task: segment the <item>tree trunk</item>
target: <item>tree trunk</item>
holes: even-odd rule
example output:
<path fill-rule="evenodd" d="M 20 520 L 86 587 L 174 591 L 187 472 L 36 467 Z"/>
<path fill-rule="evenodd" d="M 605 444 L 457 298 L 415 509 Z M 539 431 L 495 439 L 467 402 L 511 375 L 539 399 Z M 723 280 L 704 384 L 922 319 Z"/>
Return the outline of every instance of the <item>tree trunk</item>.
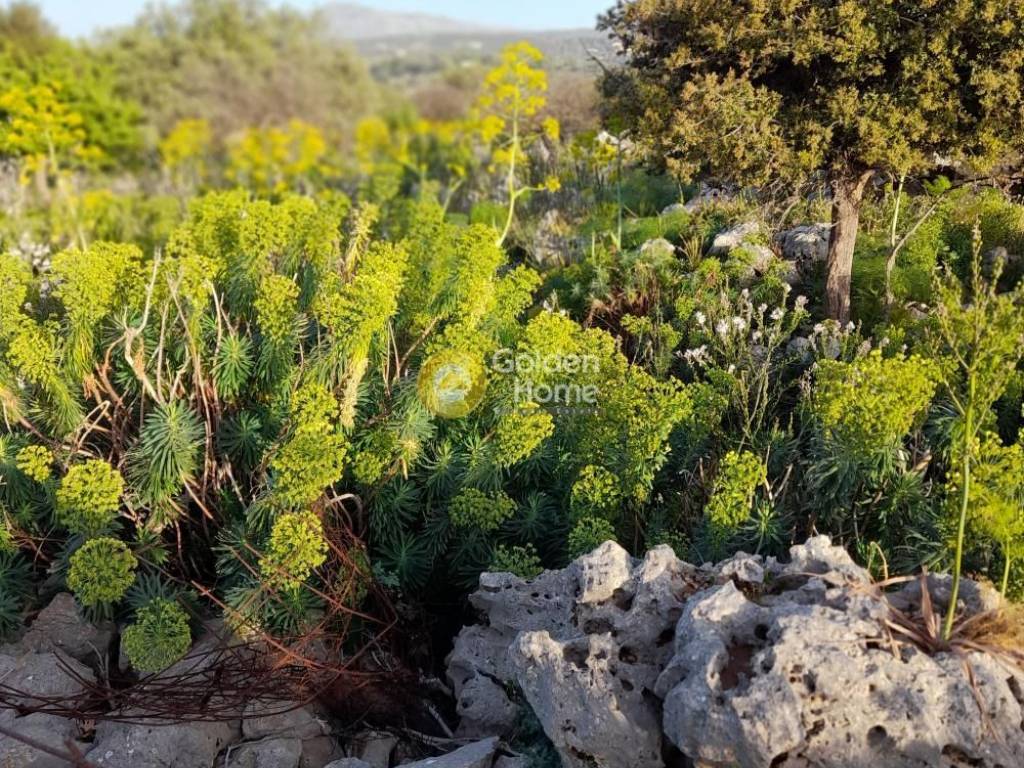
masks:
<path fill-rule="evenodd" d="M 826 306 L 828 316 L 843 324 L 849 321 L 850 313 L 850 297 L 854 251 L 859 223 L 860 208 L 866 186 L 873 172 L 869 171 L 858 175 L 848 175 L 835 178 L 832 183 L 832 223 L 827 264 L 826 291 Z"/>

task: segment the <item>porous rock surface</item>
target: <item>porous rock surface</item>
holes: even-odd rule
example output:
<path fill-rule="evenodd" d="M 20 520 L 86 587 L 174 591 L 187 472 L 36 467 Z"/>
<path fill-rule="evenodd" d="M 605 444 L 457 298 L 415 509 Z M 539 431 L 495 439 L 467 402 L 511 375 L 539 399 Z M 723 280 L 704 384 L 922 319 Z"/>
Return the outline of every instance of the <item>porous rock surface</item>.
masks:
<path fill-rule="evenodd" d="M 792 549 L 788 564 L 741 554 L 715 567 L 696 568 L 681 561 L 666 547 L 658 547 L 637 561 L 611 541 L 565 568 L 525 581 L 508 574 L 484 574 L 472 600 L 484 620 L 463 630 L 448 661 L 448 672 L 467 731 L 487 727 L 479 713 L 492 706 L 508 729 L 515 720 L 516 705 L 504 692 L 509 684 L 517 685 L 569 768 L 658 768 L 678 749 L 699 767 L 814 768 L 1018 766 L 1024 753 L 1024 673 L 1002 660 L 980 653 L 929 655 L 909 644 L 895 642 L 884 626 L 896 604 L 903 611 L 919 610 L 920 586 L 915 584 L 886 601 L 871 584 L 870 576 L 824 536 Z M 963 591 L 966 610 L 981 610 L 996 604 L 981 586 L 966 581 Z M 944 580 L 933 578 L 931 592 L 941 609 Z"/>

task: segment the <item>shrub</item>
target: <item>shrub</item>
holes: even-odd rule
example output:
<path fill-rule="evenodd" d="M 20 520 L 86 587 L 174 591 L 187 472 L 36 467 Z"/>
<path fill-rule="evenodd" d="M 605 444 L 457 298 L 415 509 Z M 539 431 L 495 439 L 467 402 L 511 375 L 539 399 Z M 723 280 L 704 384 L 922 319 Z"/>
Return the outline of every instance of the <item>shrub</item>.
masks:
<path fill-rule="evenodd" d="M 96 607 L 114 603 L 121 599 L 134 581 L 137 561 L 127 545 L 117 539 L 103 537 L 88 540 L 71 556 L 67 584 L 82 604 L 88 607 Z"/>
<path fill-rule="evenodd" d="M 141 673 L 156 673 L 162 671 L 181 658 L 189 649 L 191 642 L 191 633 L 187 615 L 178 603 L 162 598 L 155 598 L 138 610 L 135 622 L 125 629 L 121 638 L 121 645 L 133 667 Z"/>
<path fill-rule="evenodd" d="M 874 350 L 867 355 L 849 363 L 826 360 L 819 363 L 811 404 L 812 411 L 829 439 L 839 444 L 849 455 L 860 458 L 869 458 L 892 448 L 907 434 L 931 402 L 937 386 L 935 363 L 917 356 L 905 357 L 901 355 L 885 358 L 880 350 Z"/>
<path fill-rule="evenodd" d="M 291 429 L 288 437 L 271 459 L 270 467 L 274 477 L 273 493 L 285 506 L 300 507 L 312 503 L 323 493 L 324 489 L 341 477 L 347 452 L 347 442 L 335 425 L 339 412 L 337 401 L 326 387 L 316 382 L 311 382 L 301 386 L 293 395 L 290 407 Z"/>
<path fill-rule="evenodd" d="M 531 402 L 522 408 L 517 408 L 504 415 L 497 424 L 495 433 L 496 453 L 498 462 L 504 466 L 510 466 L 529 458 L 554 431 L 554 421 L 551 415 Z"/>

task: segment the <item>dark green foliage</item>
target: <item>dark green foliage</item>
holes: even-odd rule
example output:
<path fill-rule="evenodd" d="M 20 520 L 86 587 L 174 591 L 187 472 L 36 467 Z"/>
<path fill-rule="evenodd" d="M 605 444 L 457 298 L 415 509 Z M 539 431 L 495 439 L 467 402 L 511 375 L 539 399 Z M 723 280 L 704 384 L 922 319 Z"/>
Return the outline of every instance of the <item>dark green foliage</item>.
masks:
<path fill-rule="evenodd" d="M 184 402 L 175 400 L 158 406 L 146 418 L 140 430 L 138 443 L 131 451 L 129 457 L 132 480 L 144 503 L 160 508 L 183 491 L 184 485 L 193 479 L 199 466 L 199 457 L 205 434 L 203 425 L 199 418 Z"/>

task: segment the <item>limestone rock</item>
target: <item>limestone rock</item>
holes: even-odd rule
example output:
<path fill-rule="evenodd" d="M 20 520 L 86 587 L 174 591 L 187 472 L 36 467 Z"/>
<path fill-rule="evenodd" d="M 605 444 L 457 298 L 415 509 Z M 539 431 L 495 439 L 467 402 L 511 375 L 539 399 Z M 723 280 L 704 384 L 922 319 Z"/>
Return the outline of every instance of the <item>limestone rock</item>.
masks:
<path fill-rule="evenodd" d="M 641 255 L 652 259 L 669 258 L 674 257 L 675 253 L 675 246 L 668 240 L 661 237 L 650 239 L 644 242 L 639 249 Z"/>
<path fill-rule="evenodd" d="M 73 675 L 77 675 L 86 680 L 94 679 L 91 670 L 68 658 L 60 659 L 53 653 L 29 653 L 18 656 L 0 655 L 0 678 L 5 686 L 26 692 L 26 696 L 15 701 L 27 707 L 34 705 L 33 697 L 72 696 L 83 688 Z M 89 746 L 78 742 L 79 730 L 77 721 L 51 715 L 35 713 L 19 716 L 17 711 L 10 709 L 0 710 L 0 724 L 9 729 L 65 753 L 69 742 L 84 752 Z M 66 761 L 35 749 L 11 737 L 0 735 L 0 766 L 22 766 L 34 768 L 64 768 Z M 61 667 L 63 663 L 72 674 Z"/>
<path fill-rule="evenodd" d="M 921 613 L 921 584 L 913 581 L 897 593 L 883 596 L 866 571 L 826 537 L 815 537 L 791 549 L 786 562 L 741 553 L 716 566 L 694 567 L 678 560 L 668 547 L 655 548 L 639 562 L 611 541 L 563 569 L 526 582 L 508 574 L 484 574 L 473 602 L 483 615 L 482 624 L 462 630 L 447 671 L 458 696 L 484 691 L 507 710 L 503 687 L 516 683 L 568 768 L 658 768 L 667 742 L 702 768 L 860 768 L 928 766 L 997 768 L 1018 765 L 1024 750 L 1024 673 L 1001 659 L 974 651 L 928 654 L 910 643 L 895 641 L 886 629 L 896 610 L 911 616 Z M 961 610 L 969 614 L 989 610 L 998 604 L 993 591 L 964 579 Z M 948 598 L 948 577 L 930 576 L 929 590 L 937 607 Z"/>
<path fill-rule="evenodd" d="M 331 762 L 323 767 L 326 768 L 372 768 L 369 764 L 358 758 L 352 757 L 345 757 Z"/>
<path fill-rule="evenodd" d="M 456 735 L 460 737 L 481 737 L 491 735 L 504 735 L 510 732 L 516 723 L 518 709 L 508 698 L 503 687 L 497 684 L 492 678 L 482 675 L 473 675 L 461 688 L 457 704 L 457 713 L 460 719 Z"/>
<path fill-rule="evenodd" d="M 619 673 L 621 651 L 610 634 L 594 634 L 563 642 L 555 641 L 545 631 L 521 633 L 510 652 L 516 667 L 516 680 L 561 757 L 565 768 L 590 768 L 594 766 L 661 766 L 659 711 L 644 698 L 643 691 Z"/>
<path fill-rule="evenodd" d="M 837 768 L 887 766 L 958 765 L 949 756 L 964 756 L 964 765 L 1010 765 L 1024 747 L 1020 725 L 1024 711 L 1017 694 L 1024 675 L 1015 676 L 990 657 L 973 654 L 969 659 L 985 703 L 986 715 L 1004 740 L 988 738 L 961 659 L 948 655 L 929 656 L 907 645 L 895 656 L 880 634 L 881 601 L 855 592 L 846 596 L 844 609 L 806 602 L 806 594 L 795 592 L 779 596 L 769 605 L 754 604 L 730 582 L 707 590 L 691 599 L 677 629 L 676 653 L 659 682 L 658 693 L 664 696 L 663 723 L 666 737 L 692 759 L 709 766 L 830 766 Z"/>
<path fill-rule="evenodd" d="M 527 581 L 507 573 L 483 573 L 480 578 L 480 588 L 470 598 L 471 605 L 488 618 L 487 626 L 475 625 L 464 629 L 457 637 L 446 662 L 448 679 L 456 696 L 458 712 L 468 712 L 470 719 L 461 735 L 478 735 L 477 726 L 482 725 L 481 708 L 487 708 L 490 722 L 497 729 L 491 733 L 502 735 L 514 724 L 515 708 L 497 681 L 509 682 L 514 678 L 507 656 L 507 650 L 521 630 L 545 629 L 557 636 L 570 636 L 575 630 L 572 623 L 576 594 L 579 582 L 579 569 L 574 565 L 560 571 L 546 571 L 534 579 Z"/>
<path fill-rule="evenodd" d="M 725 255 L 734 249 L 749 243 L 753 243 L 760 234 L 761 230 L 760 222 L 749 220 L 721 231 L 714 237 L 707 253 L 713 255 Z"/>
<path fill-rule="evenodd" d="M 304 768 L 318 768 L 341 754 L 340 749 L 330 734 L 326 719 L 317 713 L 309 705 L 283 712 L 281 702 L 266 702 L 252 701 L 245 707 L 242 720 L 242 735 L 247 740 L 257 740 L 272 737 L 284 737 L 298 739 L 301 745 L 299 767 Z"/>
<path fill-rule="evenodd" d="M 724 188 L 709 186 L 702 183 L 699 190 L 695 196 L 685 203 L 684 210 L 690 213 L 694 213 L 717 204 L 731 200 L 735 196 L 732 192 Z"/>
<path fill-rule="evenodd" d="M 530 249 L 534 260 L 540 265 L 557 265 L 565 262 L 571 250 L 571 240 L 573 228 L 557 208 L 549 208 L 540 218 L 537 222 L 536 229 L 533 235 Z"/>
<path fill-rule="evenodd" d="M 488 690 L 492 708 L 500 705 L 504 714 L 511 706 L 501 686 L 516 681 L 567 765 L 581 765 L 588 758 L 603 766 L 661 766 L 658 710 L 647 695 L 671 654 L 672 635 L 686 598 L 703 582 L 696 569 L 678 560 L 669 547 L 657 547 L 638 562 L 615 542 L 607 542 L 561 571 L 548 571 L 530 582 L 508 574 L 484 574 L 471 601 L 487 618 L 486 626 L 467 627 L 459 636 L 449 660 L 448 673 L 461 707 L 478 690 Z M 481 677 L 492 685 L 479 683 Z"/>
<path fill-rule="evenodd" d="M 112 638 L 112 628 L 108 622 L 98 628 L 83 617 L 72 595 L 68 593 L 59 593 L 39 614 L 19 643 L 22 648 L 36 652 L 57 652 L 91 665 L 105 658 Z"/>
<path fill-rule="evenodd" d="M 289 738 L 277 737 L 248 742 L 229 749 L 229 765 L 233 768 L 299 768 L 302 751 L 302 741 L 296 738 Z"/>
<path fill-rule="evenodd" d="M 831 229 L 831 225 L 827 223 L 815 223 L 815 224 L 799 226 L 779 233 L 776 237 L 776 241 L 784 258 L 794 262 L 799 272 L 805 275 L 817 264 L 823 264 L 827 259 Z"/>
<path fill-rule="evenodd" d="M 67 754 L 70 745 L 75 746 L 83 755 L 89 745 L 77 741 L 78 727 L 75 721 L 43 714 L 32 714 L 17 718 L 13 712 L 5 711 L 0 716 L 0 724 L 20 735 Z M 69 764 L 66 760 L 36 749 L 12 737 L 0 736 L 0 768 L 65 768 Z"/>
<path fill-rule="evenodd" d="M 375 768 L 389 768 L 392 756 L 398 743 L 398 739 L 390 733 L 383 731 L 366 731 L 351 739 L 350 744 L 351 750 L 357 758 Z"/>
<path fill-rule="evenodd" d="M 114 722 L 102 722 L 97 726 L 94 746 L 85 757 L 100 768 L 211 768 L 218 754 L 227 746 L 237 741 L 240 735 L 239 729 L 233 724 L 221 722 L 194 722 L 179 724 L 162 724 L 138 725 Z"/>
<path fill-rule="evenodd" d="M 498 746 L 498 740 L 495 736 L 488 739 L 469 744 L 447 754 L 418 761 L 404 764 L 403 768 L 491 768 Z"/>

